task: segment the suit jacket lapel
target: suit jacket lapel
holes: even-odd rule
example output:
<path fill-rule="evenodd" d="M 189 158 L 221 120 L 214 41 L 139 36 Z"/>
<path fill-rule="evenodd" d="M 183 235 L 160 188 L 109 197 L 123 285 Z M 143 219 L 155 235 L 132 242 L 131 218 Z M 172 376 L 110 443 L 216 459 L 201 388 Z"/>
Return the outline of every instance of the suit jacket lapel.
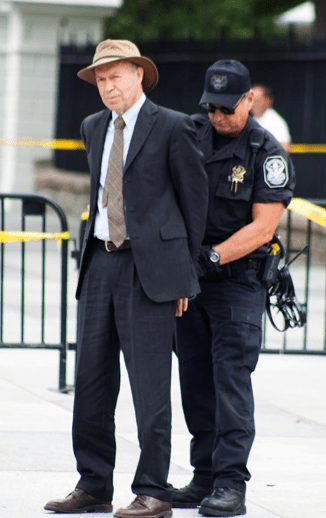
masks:
<path fill-rule="evenodd" d="M 147 139 L 151 130 L 156 122 L 157 118 L 157 114 L 158 110 L 156 105 L 149 100 L 147 98 L 139 113 L 135 126 L 130 144 L 126 161 L 124 169 L 124 174 L 129 167 L 134 159 L 137 155 Z"/>
<path fill-rule="evenodd" d="M 92 130 L 92 146 L 94 151 L 93 153 L 93 164 L 91 180 L 93 188 L 91 192 L 96 193 L 96 198 L 95 202 L 97 202 L 97 196 L 100 177 L 101 171 L 101 165 L 104 145 L 108 126 L 111 116 L 111 110 L 105 110 L 101 119 Z"/>

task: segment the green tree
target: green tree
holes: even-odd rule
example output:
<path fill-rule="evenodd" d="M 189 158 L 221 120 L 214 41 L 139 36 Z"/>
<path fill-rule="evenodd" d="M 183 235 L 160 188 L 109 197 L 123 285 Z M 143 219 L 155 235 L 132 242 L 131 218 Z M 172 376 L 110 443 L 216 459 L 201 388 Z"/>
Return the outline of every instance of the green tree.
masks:
<path fill-rule="evenodd" d="M 257 32 L 262 36 L 268 37 L 282 32 L 273 25 L 273 18 L 287 10 L 300 4 L 301 0 L 271 0 L 263 2 L 258 0 L 124 0 L 123 6 L 117 11 L 116 15 L 106 21 L 106 36 L 112 38 L 124 38 L 137 41 L 146 41 L 162 39 L 183 39 L 212 40 L 220 38 L 222 32 L 228 39 L 243 38 L 250 38 Z M 319 33 L 325 33 L 326 7 L 325 0 L 316 0 L 317 22 L 316 26 Z"/>

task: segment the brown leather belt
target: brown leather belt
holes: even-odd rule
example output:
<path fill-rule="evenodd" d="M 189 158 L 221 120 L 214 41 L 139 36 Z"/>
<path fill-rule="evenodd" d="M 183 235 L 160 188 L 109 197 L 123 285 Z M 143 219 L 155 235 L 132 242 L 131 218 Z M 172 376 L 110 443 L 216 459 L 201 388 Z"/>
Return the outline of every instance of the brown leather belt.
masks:
<path fill-rule="evenodd" d="M 131 247 L 131 245 L 130 240 L 126 240 L 118 247 L 111 241 L 104 241 L 97 238 L 94 238 L 96 244 L 102 249 L 108 252 L 118 251 L 128 249 L 132 248 Z"/>

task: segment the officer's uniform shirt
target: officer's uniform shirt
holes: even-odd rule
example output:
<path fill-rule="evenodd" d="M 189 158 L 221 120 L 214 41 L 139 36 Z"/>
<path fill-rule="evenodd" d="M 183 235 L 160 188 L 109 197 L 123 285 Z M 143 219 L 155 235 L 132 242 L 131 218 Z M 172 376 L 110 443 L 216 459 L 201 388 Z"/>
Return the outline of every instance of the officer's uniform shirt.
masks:
<path fill-rule="evenodd" d="M 221 136 L 215 130 L 207 116 L 196 115 L 192 117 L 196 123 L 200 145 L 205 157 L 205 167 L 209 183 L 209 203 L 206 229 L 203 244 L 208 245 L 213 245 L 221 243 L 243 227 L 252 222 L 252 204 L 257 203 L 265 203 L 282 202 L 286 208 L 290 202 L 295 183 L 294 169 L 291 159 L 280 144 L 268 131 L 264 129 L 250 116 L 240 136 L 236 138 L 232 138 Z M 267 254 L 267 246 L 263 246 L 251 253 L 249 257 L 261 257 Z M 261 145 L 256 153 L 250 145 L 251 140 L 256 144 L 261 137 Z"/>

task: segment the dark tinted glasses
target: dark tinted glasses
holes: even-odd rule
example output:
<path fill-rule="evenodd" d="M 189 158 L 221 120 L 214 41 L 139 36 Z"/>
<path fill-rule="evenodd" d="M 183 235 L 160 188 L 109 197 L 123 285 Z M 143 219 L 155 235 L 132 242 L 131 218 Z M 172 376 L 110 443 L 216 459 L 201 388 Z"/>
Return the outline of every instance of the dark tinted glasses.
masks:
<path fill-rule="evenodd" d="M 233 115 L 241 101 L 243 100 L 246 95 L 247 94 L 243 94 L 238 101 L 234 107 L 230 108 L 222 106 L 214 106 L 216 105 L 210 103 L 206 103 L 201 105 L 203 109 L 209 113 L 215 113 L 217 109 L 218 110 L 223 114 L 228 115 Z"/>

